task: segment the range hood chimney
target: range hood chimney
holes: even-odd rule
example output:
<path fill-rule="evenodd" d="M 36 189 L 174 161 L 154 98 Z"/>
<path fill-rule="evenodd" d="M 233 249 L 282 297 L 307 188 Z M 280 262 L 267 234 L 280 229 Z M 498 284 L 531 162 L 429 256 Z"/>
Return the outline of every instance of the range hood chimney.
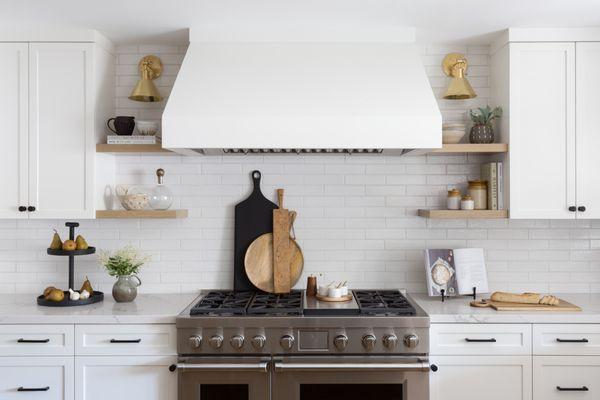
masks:
<path fill-rule="evenodd" d="M 249 38 L 220 40 L 191 31 L 189 46 L 163 115 L 163 147 L 185 154 L 294 153 L 346 153 L 403 154 L 412 149 L 441 148 L 441 115 L 414 42 L 414 28 L 403 28 L 395 40 L 376 38 L 326 41 L 284 40 L 276 42 Z"/>

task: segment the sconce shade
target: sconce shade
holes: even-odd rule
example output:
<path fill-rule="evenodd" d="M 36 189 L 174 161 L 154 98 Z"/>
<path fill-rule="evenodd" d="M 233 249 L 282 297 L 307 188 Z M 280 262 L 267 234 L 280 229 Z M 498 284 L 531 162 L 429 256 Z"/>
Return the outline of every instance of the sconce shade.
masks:
<path fill-rule="evenodd" d="M 446 75 L 451 77 L 451 79 L 447 89 L 444 95 L 444 99 L 468 99 L 475 98 L 477 95 L 465 76 L 465 74 L 468 64 L 464 55 L 457 53 L 450 53 L 443 59 L 442 67 Z"/>
<path fill-rule="evenodd" d="M 129 97 L 130 100 L 145 102 L 157 102 L 162 100 L 160 93 L 152 81 L 159 77 L 162 71 L 162 65 L 160 60 L 157 56 L 149 55 L 151 56 L 146 56 L 141 59 L 138 65 L 141 78 L 140 79 L 131 93 Z"/>

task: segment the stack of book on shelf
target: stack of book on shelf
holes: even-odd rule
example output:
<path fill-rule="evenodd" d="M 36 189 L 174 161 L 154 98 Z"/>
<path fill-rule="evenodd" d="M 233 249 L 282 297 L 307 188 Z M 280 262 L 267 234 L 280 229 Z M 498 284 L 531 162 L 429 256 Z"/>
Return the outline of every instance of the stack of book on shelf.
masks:
<path fill-rule="evenodd" d="M 490 163 L 486 163 L 481 165 L 481 180 L 487 181 L 487 194 L 488 210 L 504 210 L 503 170 L 503 166 L 502 162 L 492 162 Z"/>
<path fill-rule="evenodd" d="M 107 135 L 107 144 L 155 144 L 158 142 L 156 136 L 152 135 L 153 136 L 147 135 Z"/>

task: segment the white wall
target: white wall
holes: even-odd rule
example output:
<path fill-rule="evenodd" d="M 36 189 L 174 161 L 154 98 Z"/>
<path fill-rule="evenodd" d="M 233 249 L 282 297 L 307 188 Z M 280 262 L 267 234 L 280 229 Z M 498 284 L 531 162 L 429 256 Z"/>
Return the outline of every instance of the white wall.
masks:
<path fill-rule="evenodd" d="M 162 166 L 166 171 L 166 182 L 177 195 L 176 206 L 190 209 L 190 218 L 179 220 L 108 220 L 82 221 L 81 233 L 98 248 L 113 248 L 130 243 L 153 255 L 153 261 L 142 272 L 143 292 L 195 291 L 201 288 L 232 287 L 233 205 L 247 195 L 250 183 L 249 172 L 256 168 L 264 173 L 263 192 L 272 198 L 276 187 L 285 187 L 287 194 L 287 205 L 299 213 L 296 232 L 305 254 L 305 273 L 325 273 L 327 280 L 349 280 L 353 287 L 405 287 L 412 291 L 425 291 L 422 249 L 473 246 L 485 248 L 492 289 L 562 292 L 600 292 L 600 221 L 428 220 L 416 217 L 416 208 L 443 206 L 446 189 L 457 185 L 463 189 L 467 179 L 478 175 L 481 156 L 366 157 L 362 156 L 263 156 L 191 157 L 144 155 L 120 155 L 118 159 L 118 183 L 152 182 L 155 169 Z M 49 284 L 66 287 L 66 260 L 46 255 L 45 251 L 55 227 L 65 234 L 64 221 L 24 221 L 0 220 L 0 289 L 3 293 L 20 292 L 38 292 Z M 150 53 L 159 54 L 165 65 L 164 76 L 157 81 L 158 89 L 167 96 L 176 74 L 185 49 L 160 46 L 123 46 L 118 49 L 117 82 L 117 115 L 135 115 L 139 119 L 159 119 L 164 103 L 149 104 L 132 102 L 126 98 L 137 79 L 136 64 L 141 56 Z M 466 52 L 470 63 L 469 78 L 479 97 L 469 101 L 438 100 L 445 120 L 464 120 L 468 108 L 486 104 L 489 93 L 488 48 L 479 47 L 429 45 L 422 48 L 423 58 L 433 88 L 439 99 L 447 81 L 439 66 L 444 55 L 452 50 Z M 87 274 L 95 285 L 109 292 L 112 282 L 91 256 L 78 258 L 76 270 L 79 282 Z"/>

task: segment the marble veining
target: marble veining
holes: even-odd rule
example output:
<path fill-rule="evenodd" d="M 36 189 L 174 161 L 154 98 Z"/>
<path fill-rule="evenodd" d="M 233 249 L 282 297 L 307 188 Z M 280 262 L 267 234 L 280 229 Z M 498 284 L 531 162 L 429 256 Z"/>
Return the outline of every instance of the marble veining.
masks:
<path fill-rule="evenodd" d="M 490 308 L 476 308 L 469 305 L 471 298 L 467 297 L 461 297 L 451 298 L 442 303 L 439 297 L 430 297 L 424 294 L 415 294 L 411 296 L 417 303 L 430 317 L 431 323 L 600 323 L 600 294 L 573 294 L 561 293 L 559 297 L 582 308 L 581 312 L 564 312 L 532 311 L 526 312 L 516 311 L 512 312 L 502 311 L 496 311 Z"/>
<path fill-rule="evenodd" d="M 15 295 L 0 295 L 0 324 L 31 324 L 35 323 L 46 324 L 114 324 L 159 323 L 174 323 L 177 315 L 195 299 L 198 294 L 141 294 L 131 303 L 116 303 L 109 294 L 105 296 L 105 301 L 87 306 L 73 307 L 46 307 L 38 306 L 34 295 L 21 294 Z"/>

